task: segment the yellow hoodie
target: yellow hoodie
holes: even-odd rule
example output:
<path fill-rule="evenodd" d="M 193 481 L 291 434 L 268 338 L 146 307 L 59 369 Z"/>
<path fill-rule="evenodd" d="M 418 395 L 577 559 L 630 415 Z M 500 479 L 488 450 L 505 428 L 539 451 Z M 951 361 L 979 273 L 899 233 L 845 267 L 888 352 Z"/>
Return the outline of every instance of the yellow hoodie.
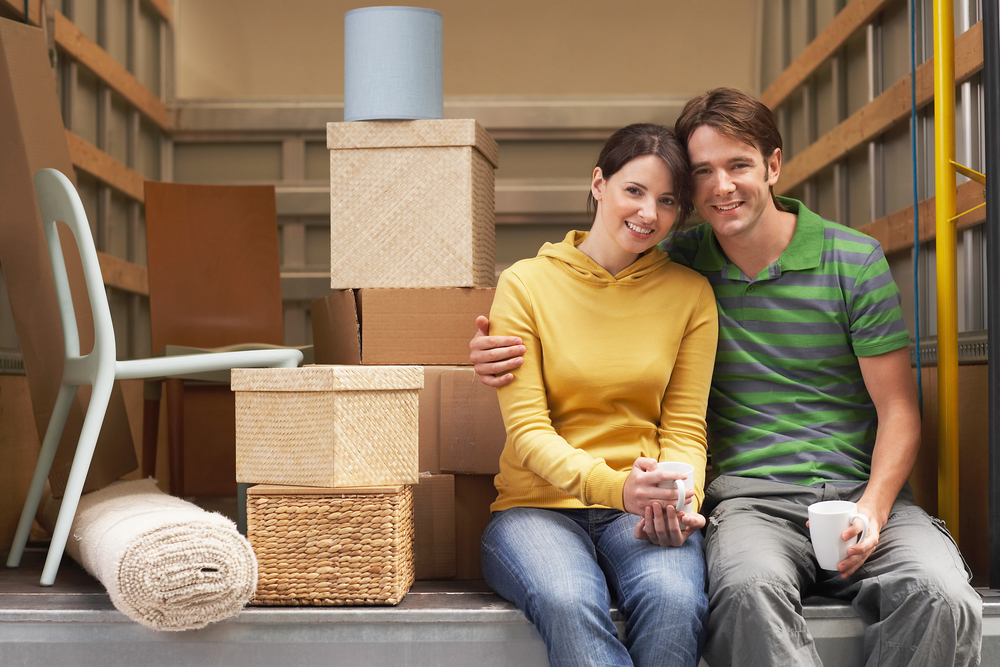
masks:
<path fill-rule="evenodd" d="M 513 507 L 576 508 L 596 505 L 623 510 L 622 489 L 636 457 L 691 463 L 695 469 L 695 509 L 702 505 L 706 462 L 706 409 L 718 338 L 718 321 L 714 293 L 704 276 L 673 263 L 655 247 L 614 277 L 576 247 L 588 234 L 574 231 L 558 244 L 545 243 L 535 258 L 517 262 L 501 275 L 490 315 L 491 335 L 520 336 L 525 346 L 524 365 L 515 372 L 515 381 L 498 391 L 507 437 L 495 483 L 499 495 L 490 510 L 497 511 Z"/>

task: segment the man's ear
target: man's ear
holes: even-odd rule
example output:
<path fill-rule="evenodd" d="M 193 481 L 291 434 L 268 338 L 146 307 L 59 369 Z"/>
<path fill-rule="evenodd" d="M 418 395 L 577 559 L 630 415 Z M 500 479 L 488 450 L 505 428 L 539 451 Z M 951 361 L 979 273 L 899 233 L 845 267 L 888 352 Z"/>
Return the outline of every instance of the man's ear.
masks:
<path fill-rule="evenodd" d="M 603 190 L 606 182 L 603 177 L 603 173 L 600 167 L 595 167 L 593 175 L 591 190 L 593 196 L 596 201 L 601 201 L 603 194 Z"/>
<path fill-rule="evenodd" d="M 781 160 L 781 149 L 776 147 L 771 156 L 765 160 L 766 172 L 766 177 L 768 185 L 773 187 L 777 182 L 780 174 Z"/>

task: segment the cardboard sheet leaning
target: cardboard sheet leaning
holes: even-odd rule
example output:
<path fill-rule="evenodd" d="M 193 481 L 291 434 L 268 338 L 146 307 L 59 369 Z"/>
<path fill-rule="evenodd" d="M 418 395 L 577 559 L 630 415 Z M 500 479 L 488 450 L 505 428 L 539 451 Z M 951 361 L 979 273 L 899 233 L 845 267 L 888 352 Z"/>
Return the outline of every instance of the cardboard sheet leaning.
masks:
<path fill-rule="evenodd" d="M 46 44 L 41 29 L 0 18 L 0 124 L 0 258 L 28 382 L 40 442 L 44 435 L 62 378 L 64 355 L 61 325 L 46 242 L 32 182 L 33 174 L 41 168 L 56 168 L 74 182 L 74 174 Z M 109 403 L 84 491 L 99 489 L 138 467 L 121 389 L 117 382 Z M 48 478 L 55 497 L 62 497 L 88 401 L 81 391 L 74 401 Z M 83 351 L 93 346 L 93 326 L 78 255 L 66 233 L 63 238 L 69 280 L 75 296 L 74 304 Z"/>

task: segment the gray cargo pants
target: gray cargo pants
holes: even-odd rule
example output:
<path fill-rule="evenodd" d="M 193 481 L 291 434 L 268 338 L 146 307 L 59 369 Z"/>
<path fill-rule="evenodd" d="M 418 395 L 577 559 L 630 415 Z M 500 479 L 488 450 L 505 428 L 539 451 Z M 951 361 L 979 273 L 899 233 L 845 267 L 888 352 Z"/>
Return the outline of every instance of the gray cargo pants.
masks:
<path fill-rule="evenodd" d="M 822 665 L 802 614 L 801 598 L 813 594 L 851 601 L 866 626 L 864 645 L 867 665 L 941 667 L 979 665 L 982 623 L 982 599 L 968 583 L 971 575 L 955 544 L 941 523 L 913 504 L 910 488 L 905 487 L 893 506 L 876 550 L 855 574 L 844 580 L 817 567 L 806 526 L 808 504 L 824 500 L 860 500 L 865 484 L 845 488 L 825 485 L 811 487 L 721 475 L 706 490 L 705 513 L 710 516 L 705 544 L 710 607 L 707 650 L 704 657 L 711 667 L 748 666 Z"/>

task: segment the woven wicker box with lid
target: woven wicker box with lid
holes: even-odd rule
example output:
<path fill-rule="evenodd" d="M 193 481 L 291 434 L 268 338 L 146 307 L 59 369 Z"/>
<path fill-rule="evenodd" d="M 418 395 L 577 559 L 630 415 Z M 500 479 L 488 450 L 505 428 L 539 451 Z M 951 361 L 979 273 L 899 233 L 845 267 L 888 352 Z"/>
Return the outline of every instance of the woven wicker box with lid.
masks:
<path fill-rule="evenodd" d="M 328 123 L 327 143 L 331 156 L 331 287 L 335 289 L 375 287 L 490 287 L 495 285 L 494 169 L 498 166 L 498 145 L 475 120 L 431 120 Z"/>
<path fill-rule="evenodd" d="M 247 506 L 248 538 L 258 559 L 258 582 L 252 605 L 314 605 L 321 606 L 398 604 L 414 581 L 412 490 L 408 486 L 334 489 L 261 485 L 249 488 Z"/>
<path fill-rule="evenodd" d="M 231 386 L 236 395 L 236 474 L 238 482 L 320 487 L 383 486 L 418 483 L 418 391 L 423 385 L 423 369 L 418 366 L 308 366 L 288 369 L 233 369 Z"/>

